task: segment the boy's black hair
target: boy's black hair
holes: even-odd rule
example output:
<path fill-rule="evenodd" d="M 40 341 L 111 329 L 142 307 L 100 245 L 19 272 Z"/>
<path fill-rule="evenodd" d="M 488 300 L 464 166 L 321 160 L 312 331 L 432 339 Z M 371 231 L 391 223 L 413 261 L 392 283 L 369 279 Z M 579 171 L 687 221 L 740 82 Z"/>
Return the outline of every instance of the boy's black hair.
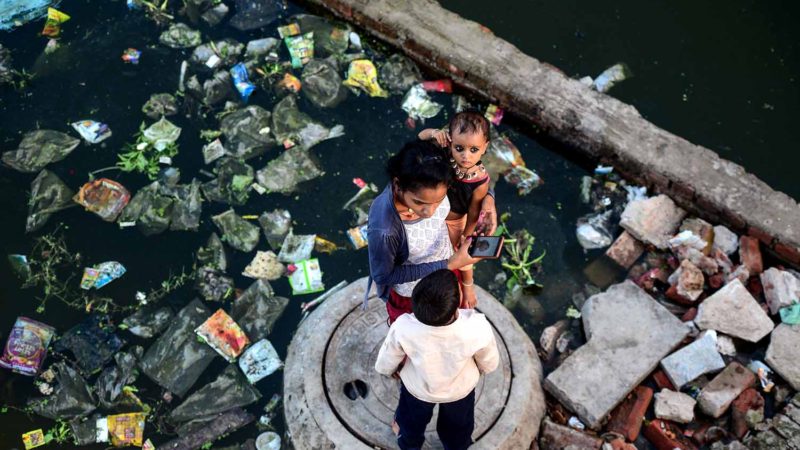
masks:
<path fill-rule="evenodd" d="M 427 141 L 415 140 L 405 144 L 401 150 L 390 158 L 387 165 L 387 172 L 391 180 L 396 179 L 399 188 L 403 191 L 416 191 L 421 188 L 435 188 L 442 184 L 448 186 L 452 178 L 452 171 L 441 151 L 436 145 Z"/>
<path fill-rule="evenodd" d="M 449 125 L 449 130 L 452 137 L 453 134 L 470 133 L 475 133 L 482 134 L 487 142 L 490 140 L 490 124 L 487 118 L 477 110 L 465 110 L 454 115 L 451 119 Z"/>
<path fill-rule="evenodd" d="M 423 278 L 414 288 L 412 294 L 412 310 L 418 321 L 430 326 L 440 326 L 447 325 L 453 317 L 460 304 L 460 292 L 456 275 L 452 271 L 445 269 L 440 269 Z"/>

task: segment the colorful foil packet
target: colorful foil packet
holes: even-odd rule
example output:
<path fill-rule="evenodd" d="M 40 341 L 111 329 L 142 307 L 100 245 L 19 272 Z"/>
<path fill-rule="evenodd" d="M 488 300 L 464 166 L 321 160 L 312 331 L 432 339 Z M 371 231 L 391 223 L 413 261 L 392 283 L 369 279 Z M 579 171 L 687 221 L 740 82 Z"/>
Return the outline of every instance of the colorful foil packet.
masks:
<path fill-rule="evenodd" d="M 348 70 L 348 77 L 344 80 L 343 84 L 353 87 L 362 89 L 372 97 L 387 97 L 390 95 L 378 84 L 377 75 L 377 70 L 371 60 L 364 59 L 351 61 Z"/>
<path fill-rule="evenodd" d="M 326 290 L 322 281 L 322 273 L 318 259 L 314 258 L 313 259 L 303 260 L 294 264 L 295 269 L 291 274 L 289 278 L 289 283 L 293 290 L 293 295 L 300 295 L 320 292 Z"/>
<path fill-rule="evenodd" d="M 293 68 L 300 68 L 314 57 L 314 47 L 313 32 L 309 32 L 301 35 L 284 37 L 284 41 L 289 51 Z"/>
<path fill-rule="evenodd" d="M 194 331 L 199 336 L 218 353 L 229 362 L 234 362 L 250 342 L 246 335 L 236 322 L 222 309 L 219 309 Z"/>
<path fill-rule="evenodd" d="M 72 17 L 54 8 L 48 8 L 47 17 L 44 27 L 41 34 L 52 39 L 59 38 L 61 31 L 61 24 L 69 20 Z"/>
<path fill-rule="evenodd" d="M 35 376 L 40 370 L 46 356 L 48 347 L 55 333 L 55 329 L 50 326 L 26 317 L 18 317 L 9 335 L 4 352 L 0 360 L 0 366 L 24 375 Z"/>
<path fill-rule="evenodd" d="M 358 227 L 354 227 L 347 230 L 347 234 L 350 241 L 356 250 L 363 248 L 368 246 L 367 230 L 368 232 L 367 224 Z"/>
<path fill-rule="evenodd" d="M 38 429 L 23 434 L 22 438 L 25 450 L 30 450 L 35 448 L 40 447 L 46 444 L 46 440 L 42 429 Z"/>
<path fill-rule="evenodd" d="M 129 413 L 114 415 L 108 415 L 107 420 L 108 432 L 112 445 L 117 447 L 130 446 L 142 447 L 143 443 L 143 435 L 144 431 L 146 414 L 142 412 L 137 413 Z"/>
<path fill-rule="evenodd" d="M 253 91 L 255 90 L 256 86 L 249 82 L 249 78 L 247 69 L 244 63 L 238 63 L 230 69 L 230 74 L 233 80 L 235 86 L 244 102 L 248 100 Z"/>

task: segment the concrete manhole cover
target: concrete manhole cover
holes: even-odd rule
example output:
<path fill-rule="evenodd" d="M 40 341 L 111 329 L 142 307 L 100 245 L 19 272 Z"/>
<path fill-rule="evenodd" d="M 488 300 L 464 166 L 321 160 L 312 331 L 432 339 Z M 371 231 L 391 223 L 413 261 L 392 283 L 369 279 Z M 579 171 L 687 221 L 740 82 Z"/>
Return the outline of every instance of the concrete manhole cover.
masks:
<path fill-rule="evenodd" d="M 366 312 L 360 308 L 367 279 L 361 279 L 349 285 L 322 304 L 299 328 L 290 345 L 284 373 L 285 411 L 290 437 L 297 449 L 340 448 L 397 448 L 390 426 L 398 398 L 399 381 L 374 372 L 375 358 L 388 330 L 385 307 L 382 301 L 373 297 Z M 501 364 L 498 370 L 482 378 L 476 389 L 475 448 L 527 448 L 535 438 L 545 409 L 541 386 L 541 367 L 531 342 L 507 310 L 484 290 L 478 288 L 479 308 L 493 325 L 501 356 Z M 435 431 L 435 413 L 426 433 L 426 448 L 442 448 Z"/>

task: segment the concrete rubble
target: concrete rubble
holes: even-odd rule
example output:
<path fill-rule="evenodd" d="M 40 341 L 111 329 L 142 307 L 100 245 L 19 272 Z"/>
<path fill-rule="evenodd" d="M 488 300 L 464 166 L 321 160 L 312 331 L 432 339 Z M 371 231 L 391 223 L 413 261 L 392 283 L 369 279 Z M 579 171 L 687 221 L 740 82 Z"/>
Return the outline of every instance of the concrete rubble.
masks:
<path fill-rule="evenodd" d="M 714 234 L 713 245 L 729 256 L 735 253 L 738 248 L 738 236 L 725 226 L 719 225 L 714 227 Z"/>
<path fill-rule="evenodd" d="M 698 398 L 698 404 L 701 411 L 710 416 L 715 418 L 719 417 L 726 412 L 731 403 L 746 389 L 753 385 L 756 378 L 752 371 L 736 362 L 732 362 L 727 367 L 702 389 Z"/>
<path fill-rule="evenodd" d="M 703 330 L 711 329 L 751 342 L 758 342 L 772 331 L 774 324 L 755 299 L 739 280 L 734 280 L 715 293 L 700 304 L 697 316 L 694 321 L 699 328 Z"/>
<path fill-rule="evenodd" d="M 765 362 L 773 369 L 788 383 L 796 390 L 800 390 L 800 325 L 791 325 L 781 324 L 772 332 L 770 344 L 767 350 Z"/>
<path fill-rule="evenodd" d="M 760 274 L 760 278 L 764 291 L 764 295 L 771 314 L 778 314 L 780 309 L 791 305 L 795 302 L 800 301 L 800 280 L 793 274 L 787 271 L 780 270 L 773 267 Z"/>
<path fill-rule="evenodd" d="M 694 410 L 696 403 L 695 399 L 685 393 L 662 389 L 660 392 L 655 394 L 655 400 L 654 413 L 657 418 L 685 424 L 691 422 L 694 418 Z"/>
<path fill-rule="evenodd" d="M 562 365 L 547 377 L 544 384 L 546 390 L 579 416 L 591 429 L 599 429 L 607 414 L 656 367 L 659 361 L 686 337 L 688 330 L 680 321 L 639 287 L 630 281 L 611 286 L 606 292 L 590 297 L 581 310 L 584 328 L 588 342 L 567 358 Z"/>
<path fill-rule="evenodd" d="M 692 343 L 673 353 L 661 361 L 661 366 L 674 386 L 679 389 L 688 383 L 705 374 L 717 372 L 725 367 L 725 363 L 717 350 L 717 341 L 715 332 L 711 330 L 705 332 Z"/>
<path fill-rule="evenodd" d="M 686 212 L 675 204 L 670 198 L 664 195 L 660 195 L 650 198 L 629 203 L 621 215 L 620 225 L 634 237 L 647 244 L 651 244 L 661 249 L 667 248 L 667 241 L 671 238 L 685 216 Z"/>

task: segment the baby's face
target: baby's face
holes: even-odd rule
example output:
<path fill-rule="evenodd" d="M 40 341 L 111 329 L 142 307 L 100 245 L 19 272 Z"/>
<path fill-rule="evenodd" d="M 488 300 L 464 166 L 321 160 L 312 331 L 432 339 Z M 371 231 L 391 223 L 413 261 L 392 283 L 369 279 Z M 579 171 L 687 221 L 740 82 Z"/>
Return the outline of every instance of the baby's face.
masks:
<path fill-rule="evenodd" d="M 485 153 L 488 146 L 488 142 L 481 133 L 457 133 L 450 133 L 451 141 L 450 148 L 451 156 L 462 169 L 469 169 L 476 165 L 481 159 Z"/>

